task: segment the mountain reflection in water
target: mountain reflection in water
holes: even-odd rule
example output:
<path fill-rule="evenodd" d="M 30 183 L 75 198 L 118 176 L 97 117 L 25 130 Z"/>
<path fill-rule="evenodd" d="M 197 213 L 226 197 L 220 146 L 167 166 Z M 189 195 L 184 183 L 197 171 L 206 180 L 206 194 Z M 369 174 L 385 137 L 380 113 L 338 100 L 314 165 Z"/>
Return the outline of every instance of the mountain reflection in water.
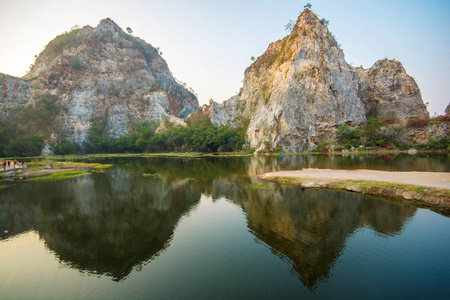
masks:
<path fill-rule="evenodd" d="M 247 218 L 248 227 L 255 236 L 271 248 L 272 252 L 283 259 L 287 258 L 303 284 L 313 290 L 320 281 L 328 277 L 330 271 L 344 248 L 346 239 L 360 227 L 370 227 L 380 234 L 392 236 L 400 232 L 408 218 L 414 215 L 416 209 L 412 207 L 366 197 L 354 194 L 323 190 L 303 190 L 298 187 L 289 187 L 283 186 L 277 189 L 269 190 L 256 190 L 240 188 L 234 183 L 224 183 L 219 180 L 214 182 L 214 195 L 223 196 L 242 206 Z"/>
<path fill-rule="evenodd" d="M 416 209 L 410 206 L 383 201 L 354 194 L 322 190 L 303 190 L 299 188 L 265 184 L 264 189 L 257 189 L 259 181 L 249 175 L 287 167 L 277 158 L 256 158 L 194 159 L 118 159 L 113 161 L 114 167 L 105 173 L 56 182 L 26 182 L 16 187 L 5 189 L 0 195 L 0 228 L 8 228 L 8 233 L 3 239 L 31 230 L 37 231 L 40 237 L 61 262 L 82 272 L 110 276 L 115 282 L 125 279 L 133 269 L 138 270 L 169 246 L 180 218 L 196 207 L 202 194 L 217 199 L 223 197 L 242 208 L 246 215 L 248 228 L 257 239 L 270 248 L 273 253 L 290 264 L 302 283 L 313 290 L 320 281 L 327 278 L 345 246 L 346 239 L 360 227 L 369 227 L 383 235 L 394 235 L 400 232 L 408 218 L 414 215 Z M 305 160 L 290 157 L 290 168 L 310 166 Z"/>

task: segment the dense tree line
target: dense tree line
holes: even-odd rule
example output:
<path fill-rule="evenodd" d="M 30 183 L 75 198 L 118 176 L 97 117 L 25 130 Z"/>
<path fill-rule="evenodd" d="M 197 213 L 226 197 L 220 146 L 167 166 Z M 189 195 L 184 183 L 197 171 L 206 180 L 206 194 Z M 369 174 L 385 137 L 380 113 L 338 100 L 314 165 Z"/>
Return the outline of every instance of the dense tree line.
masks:
<path fill-rule="evenodd" d="M 135 124 L 128 135 L 116 138 L 107 136 L 106 132 L 106 121 L 98 119 L 94 121 L 90 129 L 86 140 L 82 146 L 68 141 L 62 141 L 54 146 L 54 152 L 58 155 L 83 152 L 88 153 L 131 153 L 154 152 L 228 152 L 241 150 L 245 142 L 245 129 L 240 127 L 236 128 L 232 128 L 225 126 L 215 127 L 208 118 L 205 118 L 193 121 L 188 121 L 187 127 L 177 126 L 168 122 L 165 123 L 167 130 L 162 132 L 155 132 L 159 124 L 155 122 L 142 122 Z"/>
<path fill-rule="evenodd" d="M 231 128 L 227 126 L 215 127 L 207 117 L 189 121 L 186 127 L 174 125 L 165 121 L 167 130 L 163 132 L 155 132 L 159 124 L 155 122 L 134 122 L 128 135 L 116 138 L 107 135 L 107 125 L 106 118 L 101 117 L 94 119 L 86 140 L 82 145 L 64 138 L 65 134 L 62 130 L 61 122 L 54 116 L 59 114 L 65 108 L 56 103 L 58 103 L 51 94 L 41 95 L 32 105 L 15 109 L 9 113 L 7 117 L 0 118 L 0 157 L 14 157 L 39 156 L 45 143 L 53 133 L 58 137 L 57 141 L 50 141 L 52 149 L 56 155 L 94 153 L 132 153 L 155 152 L 226 152 L 242 150 L 245 140 L 245 129 L 241 127 Z"/>
<path fill-rule="evenodd" d="M 0 118 L 0 157 L 13 156 L 23 157 L 24 156 L 36 156 L 41 154 L 42 147 L 44 146 L 44 140 L 54 133 L 59 134 L 61 129 L 59 122 L 55 117 L 64 109 L 56 100 L 56 97 L 50 94 L 37 95 L 34 103 L 23 107 L 16 107 L 9 112 L 7 117 Z"/>

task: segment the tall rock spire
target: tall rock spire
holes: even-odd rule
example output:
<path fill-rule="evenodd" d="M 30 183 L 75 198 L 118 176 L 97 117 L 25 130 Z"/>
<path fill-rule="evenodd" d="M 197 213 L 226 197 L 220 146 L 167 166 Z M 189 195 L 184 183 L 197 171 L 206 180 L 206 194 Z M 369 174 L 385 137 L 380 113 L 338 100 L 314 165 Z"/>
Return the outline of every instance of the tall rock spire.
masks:
<path fill-rule="evenodd" d="M 346 123 L 359 124 L 365 122 L 365 112 L 364 107 L 357 95 L 358 87 L 357 74 L 345 61 L 343 53 L 328 30 L 311 10 L 305 9 L 301 14 L 291 33 L 283 39 L 270 44 L 268 48 L 246 71 L 242 90 L 238 98 L 232 101 L 238 102 L 241 109 L 240 114 L 249 116 L 250 120 L 247 132 L 247 136 L 251 147 L 256 147 L 262 143 L 269 143 L 272 148 L 279 147 L 289 151 L 301 151 L 313 149 L 320 139 L 338 125 Z M 211 114 L 213 119 L 215 110 L 213 107 Z"/>

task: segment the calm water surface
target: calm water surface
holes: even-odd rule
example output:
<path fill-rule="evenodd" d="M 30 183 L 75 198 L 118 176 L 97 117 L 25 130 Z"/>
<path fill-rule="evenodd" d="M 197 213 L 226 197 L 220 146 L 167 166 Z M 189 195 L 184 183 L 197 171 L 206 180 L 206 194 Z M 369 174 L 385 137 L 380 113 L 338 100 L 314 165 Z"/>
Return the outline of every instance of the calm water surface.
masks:
<path fill-rule="evenodd" d="M 25 182 L 0 191 L 0 299 L 331 299 L 374 299 L 387 298 L 410 299 L 450 298 L 450 218 L 412 206 L 343 192 L 297 188 L 259 182 L 253 175 L 266 171 L 311 167 L 328 168 L 358 168 L 450 172 L 448 155 L 436 156 L 392 156 L 350 157 L 305 156 L 226 158 L 119 158 L 99 161 L 113 163 L 113 167 L 105 172 L 57 182 Z"/>

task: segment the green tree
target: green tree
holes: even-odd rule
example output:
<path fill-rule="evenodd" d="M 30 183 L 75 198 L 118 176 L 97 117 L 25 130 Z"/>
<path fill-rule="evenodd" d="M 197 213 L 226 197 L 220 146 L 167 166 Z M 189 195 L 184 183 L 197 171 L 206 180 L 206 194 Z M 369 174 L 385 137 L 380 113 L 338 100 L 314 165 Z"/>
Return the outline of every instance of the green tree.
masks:
<path fill-rule="evenodd" d="M 295 21 L 291 20 L 289 20 L 289 21 L 285 26 L 285 30 L 288 31 L 292 31 L 295 25 Z"/>

